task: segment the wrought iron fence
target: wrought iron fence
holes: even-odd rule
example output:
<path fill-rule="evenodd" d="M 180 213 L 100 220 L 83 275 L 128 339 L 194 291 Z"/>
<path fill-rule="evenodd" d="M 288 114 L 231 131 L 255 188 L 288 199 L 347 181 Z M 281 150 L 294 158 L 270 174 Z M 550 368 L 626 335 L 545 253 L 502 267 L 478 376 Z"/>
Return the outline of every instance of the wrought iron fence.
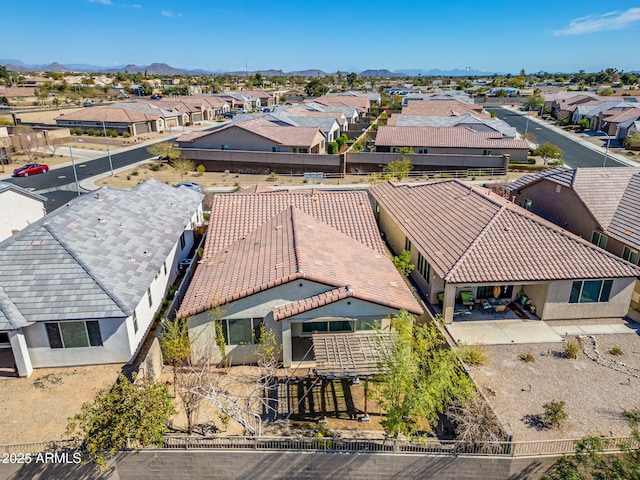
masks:
<path fill-rule="evenodd" d="M 514 456 L 556 455 L 573 454 L 577 440 L 567 439 L 538 441 L 484 442 L 471 443 L 454 440 L 442 440 L 432 437 L 416 440 L 384 438 L 282 437 L 252 437 L 240 436 L 218 437 L 183 436 L 166 436 L 162 446 L 139 448 L 135 445 L 130 446 L 132 450 L 154 450 L 158 448 L 173 450 L 207 449 L 216 450 L 292 451 L 407 454 L 494 456 Z M 74 444 L 69 440 L 4 445 L 0 445 L 0 455 L 23 454 L 37 454 L 43 452 L 57 452 L 74 450 Z M 632 449 L 640 449 L 640 441 L 633 437 L 600 438 L 604 453 L 613 453 L 622 451 L 625 446 Z"/>

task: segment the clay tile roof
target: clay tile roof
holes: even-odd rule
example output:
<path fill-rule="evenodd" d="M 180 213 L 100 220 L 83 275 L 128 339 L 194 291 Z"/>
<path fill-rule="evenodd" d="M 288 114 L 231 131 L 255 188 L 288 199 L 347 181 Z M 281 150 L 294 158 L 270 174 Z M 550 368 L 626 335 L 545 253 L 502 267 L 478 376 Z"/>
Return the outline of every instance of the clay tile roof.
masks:
<path fill-rule="evenodd" d="M 528 149 L 528 143 L 524 140 L 518 140 L 511 138 L 504 138 L 500 132 L 490 131 L 476 131 L 470 128 L 415 126 L 381 126 L 378 130 L 375 142 L 376 146 L 399 146 L 445 148 L 484 148 L 489 149 L 493 148 L 502 149 L 508 148 L 515 149 Z"/>
<path fill-rule="evenodd" d="M 544 220 L 501 197 L 489 194 L 487 190 L 466 185 L 453 179 L 445 182 L 415 186 L 397 186 L 388 182 L 371 188 L 371 193 L 442 278 L 451 283 L 507 282 L 545 280 L 632 277 L 640 274 L 640 269 L 580 238 Z"/>
<path fill-rule="evenodd" d="M 280 306 L 273 310 L 274 320 L 279 321 L 294 315 L 318 308 L 338 301 L 353 296 L 353 291 L 349 290 L 345 287 L 341 287 L 330 290 L 326 292 Z"/>
<path fill-rule="evenodd" d="M 132 123 L 143 122 L 160 119 L 159 115 L 141 113 L 136 111 L 122 108 L 96 107 L 91 107 L 64 114 L 57 117 L 53 120 L 93 121 L 116 122 Z"/>
<path fill-rule="evenodd" d="M 224 304 L 285 283 L 304 278 L 328 286 L 331 293 L 325 293 L 296 302 L 276 313 L 279 320 L 350 296 L 366 301 L 398 309 L 403 308 L 413 313 L 421 313 L 421 308 L 386 254 L 367 245 L 293 206 L 289 205 L 239 237 L 230 236 L 218 250 L 208 246 L 198 267 L 177 316 L 184 317 L 202 312 L 216 305 Z M 232 216 L 242 218 L 252 224 L 256 221 L 251 210 L 239 209 Z M 279 193 L 254 194 L 268 203 Z M 220 218 L 220 212 L 213 208 L 211 219 Z M 372 227 L 378 237 L 375 221 L 371 215 Z M 210 226 L 210 233 L 215 236 L 219 232 Z M 248 196 L 233 194 L 234 198 Z"/>
<path fill-rule="evenodd" d="M 211 215 L 204 252 L 205 256 L 219 251 L 252 231 L 290 206 L 294 206 L 355 239 L 380 253 L 384 253 L 385 249 L 377 227 L 367 192 L 357 191 L 343 191 L 329 192 L 313 190 L 297 190 L 295 191 L 274 191 L 266 193 L 248 193 L 242 192 L 215 195 L 212 200 Z"/>

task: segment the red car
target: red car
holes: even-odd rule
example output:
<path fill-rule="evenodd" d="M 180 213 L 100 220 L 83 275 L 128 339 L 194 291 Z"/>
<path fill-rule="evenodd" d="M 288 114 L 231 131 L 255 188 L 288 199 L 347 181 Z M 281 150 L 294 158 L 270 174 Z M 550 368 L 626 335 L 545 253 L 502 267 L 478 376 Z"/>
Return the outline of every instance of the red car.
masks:
<path fill-rule="evenodd" d="M 44 164 L 27 164 L 13 171 L 13 177 L 28 177 L 26 176 L 42 173 L 46 173 L 49 171 L 49 167 Z"/>

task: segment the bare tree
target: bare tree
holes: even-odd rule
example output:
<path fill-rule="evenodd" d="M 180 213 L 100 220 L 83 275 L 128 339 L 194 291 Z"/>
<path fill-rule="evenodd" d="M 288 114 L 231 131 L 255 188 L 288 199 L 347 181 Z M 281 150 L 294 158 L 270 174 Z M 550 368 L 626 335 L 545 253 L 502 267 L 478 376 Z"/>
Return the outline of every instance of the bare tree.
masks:
<path fill-rule="evenodd" d="M 457 439 L 466 447 L 472 446 L 475 451 L 482 453 L 494 453 L 499 452 L 502 447 L 502 442 L 506 441 L 507 437 L 497 417 L 486 400 L 478 393 L 463 403 L 458 403 L 449 408 L 446 414 L 448 419 L 455 424 L 455 431 Z"/>
<path fill-rule="evenodd" d="M 38 148 L 43 147 L 44 145 L 44 133 L 35 131 L 32 127 L 23 126 L 17 129 L 15 138 L 17 144 L 16 148 L 21 151 L 27 156 L 30 163 L 34 161 L 38 154 Z"/>
<path fill-rule="evenodd" d="M 193 372 L 196 376 L 190 392 L 209 402 L 220 410 L 223 414 L 228 416 L 240 424 L 249 434 L 260 436 L 262 431 L 262 414 L 273 412 L 275 408 L 270 402 L 269 392 L 273 389 L 276 382 L 277 371 L 280 366 L 279 356 L 282 348 L 278 343 L 274 333 L 261 324 L 259 338 L 254 351 L 257 358 L 257 366 L 251 369 L 247 367 L 237 374 L 231 371 L 224 375 L 217 372 L 205 374 L 209 369 L 202 366 Z M 207 359 L 201 358 L 201 363 L 206 365 Z M 232 387 L 239 393 L 231 393 Z"/>

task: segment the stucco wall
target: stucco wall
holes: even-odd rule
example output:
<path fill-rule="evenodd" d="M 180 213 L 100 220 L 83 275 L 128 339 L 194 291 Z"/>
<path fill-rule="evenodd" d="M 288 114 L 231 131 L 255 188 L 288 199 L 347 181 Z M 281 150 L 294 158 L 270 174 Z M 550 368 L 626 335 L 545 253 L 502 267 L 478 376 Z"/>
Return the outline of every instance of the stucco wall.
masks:
<path fill-rule="evenodd" d="M 223 318 L 265 318 L 265 328 L 273 330 L 278 341 L 282 343 L 281 326 L 273 321 L 272 309 L 298 299 L 321 293 L 329 288 L 325 285 L 303 279 L 278 286 L 225 305 L 221 306 Z M 214 364 L 221 361 L 222 357 L 215 343 L 215 329 L 210 319 L 209 312 L 204 312 L 189 318 L 189 335 L 193 343 L 194 361 L 199 356 L 208 356 Z M 252 345 L 228 345 L 226 352 L 232 364 L 242 364 L 255 362 Z"/>
<path fill-rule="evenodd" d="M 58 463 L 0 464 L 0 479 L 71 478 L 81 478 L 89 480 L 137 480 L 150 478 L 161 480 L 221 479 L 286 479 L 297 480 L 335 479 L 372 480 L 405 479 L 479 480 L 513 480 L 518 479 L 539 480 L 558 458 L 553 456 L 527 458 L 450 456 L 441 455 L 363 454 L 281 451 L 169 450 L 145 450 L 138 452 L 121 452 L 108 464 L 112 469 L 104 472 L 95 470 L 95 465 L 91 463 Z"/>
<path fill-rule="evenodd" d="M 543 180 L 521 190 L 521 193 L 516 195 L 516 201 L 519 205 L 523 205 L 524 199 L 532 200 L 531 211 L 557 225 L 589 241 L 591 240 L 593 230 L 596 228 L 596 223 L 582 203 L 571 189 L 546 180 Z"/>
<path fill-rule="evenodd" d="M 131 356 L 127 331 L 127 326 L 123 317 L 118 319 L 98 319 L 103 342 L 103 346 L 95 347 L 67 348 L 54 349 L 50 347 L 44 323 L 40 322 L 24 328 L 25 335 L 33 368 L 99 364 L 127 362 Z"/>
<path fill-rule="evenodd" d="M 543 320 L 562 319 L 576 319 L 621 317 L 627 314 L 635 283 L 635 278 L 625 278 L 621 279 L 614 279 L 609 302 L 595 303 L 582 303 L 569 304 L 569 300 L 573 281 L 566 281 L 550 282 L 548 287 L 546 303 L 541 317 Z"/>
<path fill-rule="evenodd" d="M 32 223 L 43 217 L 45 213 L 43 202 L 31 197 L 12 190 L 5 190 L 0 195 L 0 241 L 4 240 L 12 235 L 14 231 L 21 230 Z"/>

